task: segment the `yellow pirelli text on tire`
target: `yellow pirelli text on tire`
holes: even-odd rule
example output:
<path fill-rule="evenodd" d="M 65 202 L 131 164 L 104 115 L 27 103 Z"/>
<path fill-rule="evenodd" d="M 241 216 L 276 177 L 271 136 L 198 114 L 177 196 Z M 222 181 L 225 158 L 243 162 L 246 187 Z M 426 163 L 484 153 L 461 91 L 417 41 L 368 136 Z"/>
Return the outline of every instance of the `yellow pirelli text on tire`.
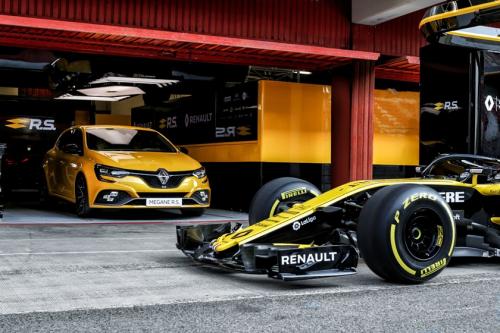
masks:
<path fill-rule="evenodd" d="M 298 188 L 281 193 L 281 199 L 284 200 L 294 197 L 302 195 L 308 193 L 307 189 L 304 187 L 300 187 L 302 188 Z"/>
<path fill-rule="evenodd" d="M 428 199 L 434 201 L 438 200 L 437 199 L 437 196 L 431 193 L 421 192 L 422 193 L 417 193 L 412 195 L 404 200 L 403 203 L 403 209 L 406 209 L 411 203 L 421 199 Z"/>
<path fill-rule="evenodd" d="M 431 265 L 424 268 L 425 269 L 420 270 L 420 275 L 421 277 L 425 277 L 432 274 L 445 267 L 446 267 L 447 261 L 446 257 L 436 262 Z"/>
<path fill-rule="evenodd" d="M 399 224 L 400 220 L 400 212 L 398 209 L 395 214 L 395 218 L 394 216 L 395 221 Z"/>
<path fill-rule="evenodd" d="M 276 209 L 278 206 L 280 202 L 280 200 L 276 200 L 273 204 L 271 208 L 269 216 L 271 218 L 274 214 L 275 216 Z"/>
<path fill-rule="evenodd" d="M 438 224 L 437 229 L 438 233 L 436 243 L 437 246 L 441 247 L 443 243 L 443 227 L 439 225 Z"/>

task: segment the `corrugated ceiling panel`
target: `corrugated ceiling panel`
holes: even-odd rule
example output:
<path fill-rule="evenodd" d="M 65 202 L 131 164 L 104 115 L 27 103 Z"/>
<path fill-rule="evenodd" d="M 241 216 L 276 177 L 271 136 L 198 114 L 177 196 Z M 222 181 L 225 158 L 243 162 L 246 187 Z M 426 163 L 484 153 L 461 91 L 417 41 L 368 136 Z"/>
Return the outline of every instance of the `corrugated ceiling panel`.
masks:
<path fill-rule="evenodd" d="M 0 0 L 0 13 L 4 14 L 116 25 L 225 36 L 314 45 L 338 48 L 348 48 L 350 44 L 350 2 L 343 0 L 177 0 L 145 0 L 141 1 L 121 0 Z"/>
<path fill-rule="evenodd" d="M 401 56 L 405 55 L 418 56 L 420 48 L 426 44 L 426 42 L 419 30 L 418 25 L 424 14 L 423 10 L 392 20 L 376 26 L 374 32 L 374 47 L 373 51 L 388 55 Z"/>

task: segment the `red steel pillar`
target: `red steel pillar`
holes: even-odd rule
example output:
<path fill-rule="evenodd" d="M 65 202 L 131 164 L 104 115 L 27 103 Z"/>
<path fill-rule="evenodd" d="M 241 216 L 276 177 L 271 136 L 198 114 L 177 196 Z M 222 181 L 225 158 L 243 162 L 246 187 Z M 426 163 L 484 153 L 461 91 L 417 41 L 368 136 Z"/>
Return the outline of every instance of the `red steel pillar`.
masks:
<path fill-rule="evenodd" d="M 348 69 L 343 69 L 334 74 L 332 85 L 332 185 L 337 186 L 349 181 L 372 178 L 373 136 L 373 102 L 375 78 L 374 62 L 357 61 Z"/>

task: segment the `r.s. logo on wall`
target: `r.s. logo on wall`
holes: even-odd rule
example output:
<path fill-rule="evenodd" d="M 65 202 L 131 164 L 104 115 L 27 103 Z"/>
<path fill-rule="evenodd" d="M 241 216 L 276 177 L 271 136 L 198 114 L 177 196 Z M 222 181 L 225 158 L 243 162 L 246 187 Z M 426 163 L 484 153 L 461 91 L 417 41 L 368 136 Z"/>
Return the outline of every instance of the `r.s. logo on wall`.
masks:
<path fill-rule="evenodd" d="M 56 131 L 55 123 L 55 119 L 27 118 L 17 118 L 13 119 L 6 120 L 7 124 L 4 126 L 14 129 L 22 129 L 42 131 Z"/>

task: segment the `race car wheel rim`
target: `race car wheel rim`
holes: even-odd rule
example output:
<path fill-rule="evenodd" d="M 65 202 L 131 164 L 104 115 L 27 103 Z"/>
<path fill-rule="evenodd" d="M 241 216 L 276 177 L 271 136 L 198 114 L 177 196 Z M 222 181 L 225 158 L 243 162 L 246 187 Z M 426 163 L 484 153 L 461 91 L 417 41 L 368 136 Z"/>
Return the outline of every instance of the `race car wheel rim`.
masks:
<path fill-rule="evenodd" d="M 410 218 L 403 231 L 403 235 L 406 249 L 413 258 L 419 261 L 426 261 L 431 259 L 436 256 L 439 251 L 442 241 L 442 233 L 443 227 L 438 215 L 429 209 L 420 209 L 413 213 Z"/>
<path fill-rule="evenodd" d="M 279 203 L 273 211 L 271 211 L 271 216 L 273 216 L 290 209 L 296 204 L 300 204 L 313 198 L 317 196 L 311 192 L 307 193 L 297 197 L 293 198 L 293 200 L 288 200 L 280 201 Z"/>
<path fill-rule="evenodd" d="M 299 203 L 303 201 L 286 201 L 284 202 L 280 202 L 272 215 L 276 215 L 282 212 L 286 211 L 294 206 L 294 205 Z"/>

